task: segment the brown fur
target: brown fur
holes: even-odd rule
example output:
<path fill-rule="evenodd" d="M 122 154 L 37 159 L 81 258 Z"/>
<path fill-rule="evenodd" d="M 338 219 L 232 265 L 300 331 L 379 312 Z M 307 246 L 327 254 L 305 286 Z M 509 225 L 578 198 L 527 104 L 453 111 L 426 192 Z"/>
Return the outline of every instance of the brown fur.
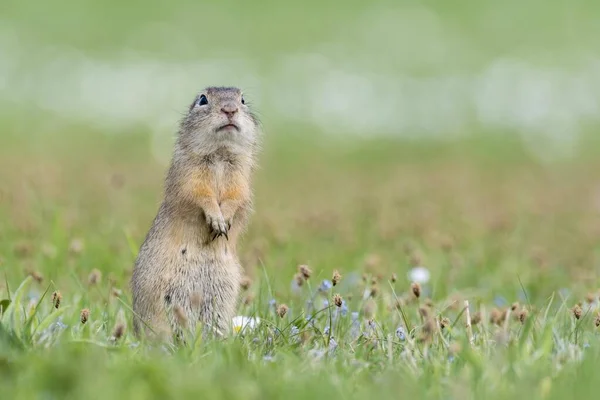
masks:
<path fill-rule="evenodd" d="M 144 329 L 145 334 L 155 333 L 162 337 L 181 334 L 184 328 L 181 322 L 194 331 L 198 321 L 223 333 L 228 331 L 237 306 L 241 277 L 241 269 L 236 250 L 238 238 L 247 225 L 252 206 L 251 176 L 258 147 L 259 123 L 247 105 L 242 104 L 240 89 L 209 87 L 197 97 L 181 124 L 170 168 L 166 177 L 164 199 L 136 259 L 131 281 L 134 315 L 134 330 L 138 335 L 147 324 L 152 330 Z M 228 122 L 236 124 L 237 128 L 219 129 Z M 208 104 L 199 104 L 202 94 L 208 99 Z"/>

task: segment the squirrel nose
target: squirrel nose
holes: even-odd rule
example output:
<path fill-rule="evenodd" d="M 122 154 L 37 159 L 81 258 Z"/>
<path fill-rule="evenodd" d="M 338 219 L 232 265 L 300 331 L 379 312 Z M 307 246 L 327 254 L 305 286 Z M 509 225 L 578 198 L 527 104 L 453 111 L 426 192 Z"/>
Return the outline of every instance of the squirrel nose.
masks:
<path fill-rule="evenodd" d="M 224 104 L 220 110 L 230 118 L 238 111 L 238 109 L 237 105 L 230 103 L 228 104 Z"/>

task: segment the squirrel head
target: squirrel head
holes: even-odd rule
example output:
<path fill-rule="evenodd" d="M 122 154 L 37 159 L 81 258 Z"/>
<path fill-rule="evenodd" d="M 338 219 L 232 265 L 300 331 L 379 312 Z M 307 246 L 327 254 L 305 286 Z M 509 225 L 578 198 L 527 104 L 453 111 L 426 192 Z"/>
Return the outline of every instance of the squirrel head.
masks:
<path fill-rule="evenodd" d="M 197 154 L 202 154 L 213 151 L 217 147 L 227 147 L 234 151 L 246 151 L 256 146 L 260 122 L 244 98 L 242 91 L 238 88 L 232 87 L 207 87 L 196 96 L 183 120 L 179 134 L 179 140 L 181 145 Z"/>

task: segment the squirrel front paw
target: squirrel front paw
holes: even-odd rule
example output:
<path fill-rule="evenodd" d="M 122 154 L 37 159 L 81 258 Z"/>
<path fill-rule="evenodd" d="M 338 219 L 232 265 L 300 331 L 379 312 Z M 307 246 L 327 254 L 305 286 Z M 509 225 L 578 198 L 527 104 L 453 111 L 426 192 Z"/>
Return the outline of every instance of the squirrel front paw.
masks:
<path fill-rule="evenodd" d="M 225 236 L 226 239 L 228 239 L 228 232 L 229 224 L 226 222 L 221 214 L 213 216 L 207 215 L 206 218 L 208 225 L 211 227 L 213 236 L 212 238 L 213 242 L 217 237 L 221 236 Z"/>

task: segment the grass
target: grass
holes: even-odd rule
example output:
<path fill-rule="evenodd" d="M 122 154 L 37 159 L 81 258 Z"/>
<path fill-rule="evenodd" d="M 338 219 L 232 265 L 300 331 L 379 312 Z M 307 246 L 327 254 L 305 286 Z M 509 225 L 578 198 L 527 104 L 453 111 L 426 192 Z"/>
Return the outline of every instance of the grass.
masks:
<path fill-rule="evenodd" d="M 11 0 L 3 2 L 0 31 L 0 125 L 0 397 L 16 399 L 100 398 L 135 399 L 203 396 L 211 398 L 442 398 L 479 399 L 592 397 L 598 387 L 600 287 L 600 171 L 595 63 L 598 5 L 591 1 L 507 1 L 500 4 L 461 0 L 450 3 L 439 1 L 313 2 L 211 3 L 192 1 L 100 2 L 59 0 L 33 7 L 26 2 Z M 260 318 L 261 324 L 218 341 L 200 340 L 194 331 L 186 345 L 178 347 L 141 342 L 132 334 L 129 281 L 133 261 L 158 207 L 176 120 L 199 86 L 230 83 L 244 87 L 264 122 L 267 137 L 254 184 L 256 210 L 238 251 L 250 284 L 241 295 L 238 315 Z M 425 267 L 430 275 L 415 297 L 413 267 Z M 297 287 L 298 266 L 307 265 L 313 273 Z M 342 274 L 338 285 L 330 284 L 335 270 Z"/>
<path fill-rule="evenodd" d="M 69 156 L 59 157 L 63 143 L 49 142 L 39 147 L 22 144 L 19 157 L 3 157 L 2 179 L 11 190 L 3 192 L 1 253 L 5 282 L 0 285 L 1 299 L 11 299 L 10 307 L 3 306 L 0 343 L 2 389 L 10 398 L 61 397 L 165 398 L 204 393 L 214 398 L 321 397 L 361 398 L 374 395 L 389 399 L 397 396 L 486 398 L 587 396 L 595 391 L 594 372 L 600 346 L 595 320 L 598 314 L 598 205 L 594 184 L 597 159 L 584 157 L 544 167 L 521 150 L 517 142 L 505 143 L 507 157 L 487 152 L 489 141 L 474 140 L 441 144 L 402 141 L 320 142 L 273 139 L 266 148 L 256 179 L 256 210 L 240 250 L 251 286 L 243 293 L 238 315 L 261 317 L 260 326 L 220 341 L 193 340 L 181 348 L 140 343 L 131 333 L 130 295 L 127 284 L 132 262 L 160 197 L 162 166 L 142 152 L 126 158 L 112 152 L 144 138 L 92 136 L 70 142 Z M 407 273 L 416 265 L 425 265 L 432 276 L 416 299 Z M 308 264 L 314 273 L 299 289 L 292 284 L 299 264 Z M 77 168 L 84 146 L 94 143 L 94 152 L 86 156 L 85 172 Z M 465 300 L 469 301 L 474 343 L 466 326 Z M 343 275 L 337 286 L 324 285 L 336 269 Z M 332 302 L 338 292 L 344 300 L 344 312 Z M 276 313 L 281 303 L 290 307 L 282 319 Z M 60 306 L 55 309 L 52 294 L 61 292 Z M 579 320 L 572 311 L 577 302 L 583 309 Z M 80 321 L 83 308 L 91 312 L 85 324 Z M 365 298 L 374 287 L 376 295 Z"/>

